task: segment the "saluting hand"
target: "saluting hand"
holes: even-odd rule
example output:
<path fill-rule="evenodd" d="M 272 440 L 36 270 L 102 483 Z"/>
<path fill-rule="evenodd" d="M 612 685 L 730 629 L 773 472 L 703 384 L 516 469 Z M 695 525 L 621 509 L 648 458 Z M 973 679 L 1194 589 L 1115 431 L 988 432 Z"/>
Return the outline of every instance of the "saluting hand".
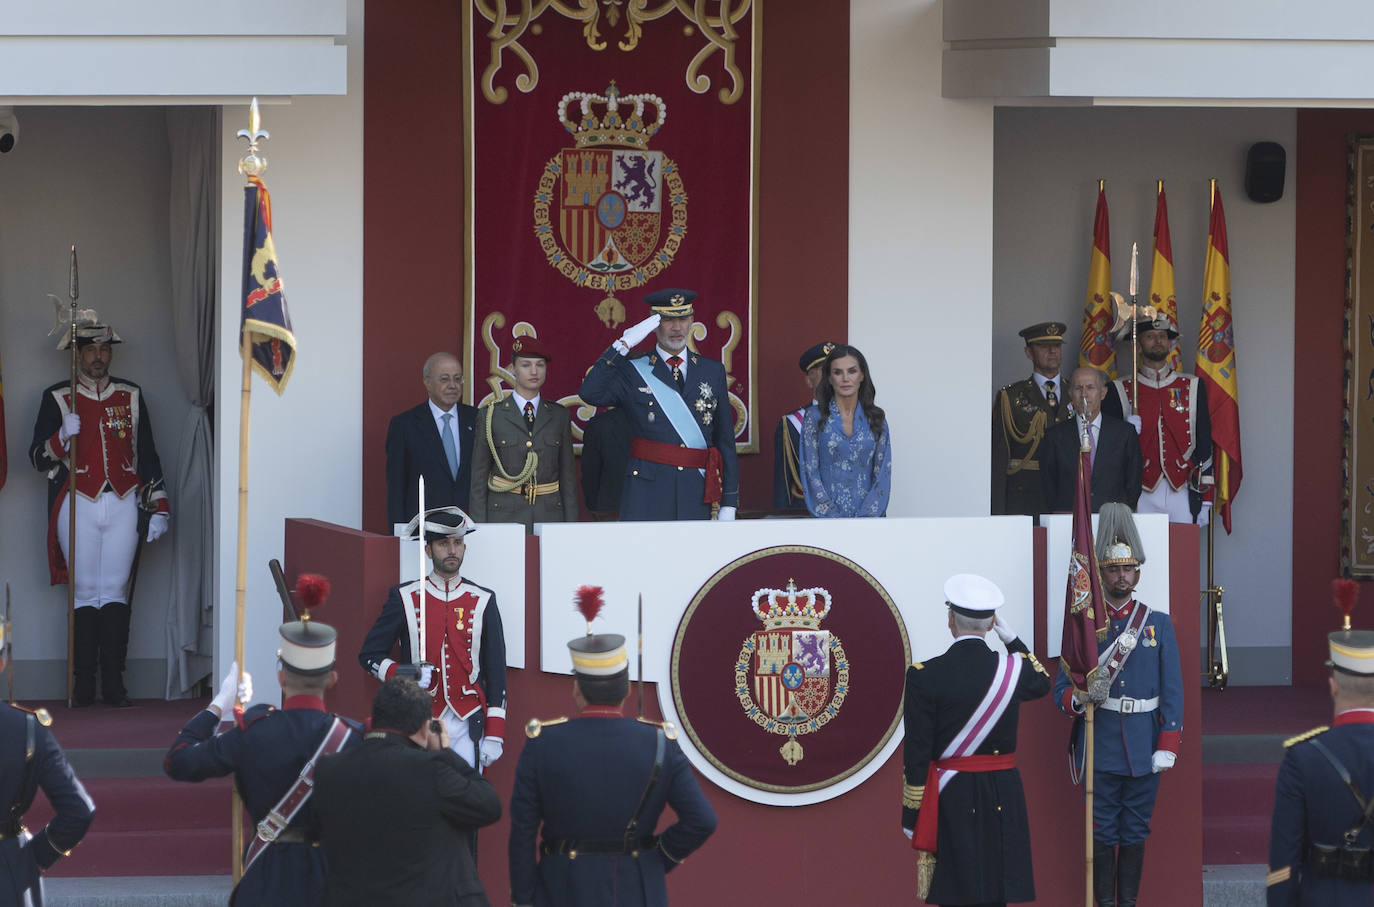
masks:
<path fill-rule="evenodd" d="M 628 353 L 628 350 L 634 347 L 655 331 L 662 317 L 656 312 L 642 321 L 626 329 L 617 343 L 623 346 L 622 353 Z"/>

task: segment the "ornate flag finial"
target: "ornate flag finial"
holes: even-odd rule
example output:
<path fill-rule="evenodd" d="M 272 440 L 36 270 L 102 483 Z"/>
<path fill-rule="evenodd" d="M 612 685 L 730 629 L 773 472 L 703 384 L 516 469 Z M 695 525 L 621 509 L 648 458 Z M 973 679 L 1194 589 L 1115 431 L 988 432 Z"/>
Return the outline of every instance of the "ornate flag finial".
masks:
<path fill-rule="evenodd" d="M 237 136 L 249 142 L 247 154 L 239 160 L 238 171 L 247 178 L 260 177 L 267 168 L 267 159 L 259 153 L 259 141 L 270 138 L 270 134 L 261 128 L 261 119 L 257 100 L 255 96 L 250 104 L 249 115 L 249 129 L 239 130 Z"/>

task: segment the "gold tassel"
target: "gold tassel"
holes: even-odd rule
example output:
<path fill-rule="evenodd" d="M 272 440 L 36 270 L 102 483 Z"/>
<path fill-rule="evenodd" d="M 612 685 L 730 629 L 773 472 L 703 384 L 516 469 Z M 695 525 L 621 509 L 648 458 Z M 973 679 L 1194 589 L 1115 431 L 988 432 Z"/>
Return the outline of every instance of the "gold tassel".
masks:
<path fill-rule="evenodd" d="M 917 866 L 917 895 L 922 901 L 926 900 L 930 892 L 936 865 L 936 853 L 924 851 L 918 851 Z"/>

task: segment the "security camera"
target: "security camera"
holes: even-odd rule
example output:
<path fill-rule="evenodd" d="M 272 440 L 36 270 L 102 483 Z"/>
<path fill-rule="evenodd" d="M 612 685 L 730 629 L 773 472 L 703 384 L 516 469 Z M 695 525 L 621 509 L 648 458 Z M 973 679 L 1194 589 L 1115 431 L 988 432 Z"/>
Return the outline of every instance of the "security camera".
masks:
<path fill-rule="evenodd" d="M 0 154 L 9 153 L 16 146 L 19 134 L 19 123 L 13 107 L 7 106 L 0 106 Z"/>

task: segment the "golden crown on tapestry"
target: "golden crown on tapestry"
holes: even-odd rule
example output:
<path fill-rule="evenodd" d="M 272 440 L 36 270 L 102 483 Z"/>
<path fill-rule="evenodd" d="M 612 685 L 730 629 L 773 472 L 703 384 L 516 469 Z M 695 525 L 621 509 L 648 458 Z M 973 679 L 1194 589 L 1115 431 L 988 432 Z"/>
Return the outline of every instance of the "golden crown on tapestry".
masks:
<path fill-rule="evenodd" d="M 649 93 L 622 96 L 613 80 L 603 95 L 586 92 L 569 92 L 562 97 L 558 106 L 558 116 L 575 141 L 575 147 L 580 148 L 591 146 L 618 146 L 632 148 L 644 148 L 666 121 L 667 105 L 659 96 Z M 569 107 L 574 105 L 580 110 L 580 117 L 571 120 L 568 115 Z M 620 108 L 627 105 L 631 106 L 629 117 L 621 117 Z M 652 105 L 652 118 L 646 117 L 646 105 Z"/>

